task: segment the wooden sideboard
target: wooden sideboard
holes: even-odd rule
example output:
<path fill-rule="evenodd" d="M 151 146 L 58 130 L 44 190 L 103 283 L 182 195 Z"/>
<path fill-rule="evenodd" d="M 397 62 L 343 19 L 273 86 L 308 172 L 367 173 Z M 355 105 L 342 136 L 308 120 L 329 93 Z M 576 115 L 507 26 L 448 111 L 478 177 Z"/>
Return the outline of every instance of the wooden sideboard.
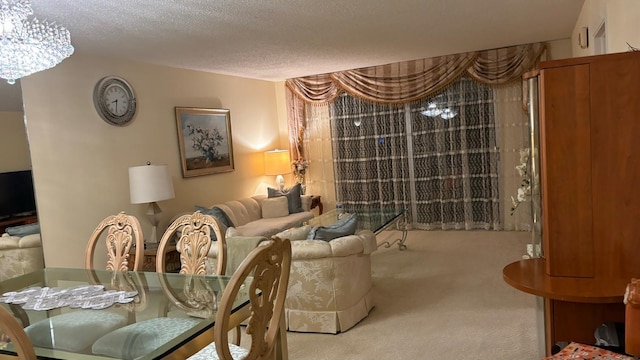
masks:
<path fill-rule="evenodd" d="M 0 220 L 0 234 L 4 233 L 6 228 L 16 226 L 29 224 L 36 223 L 38 220 L 37 215 L 31 215 L 27 216 L 14 217 L 4 220 Z"/>
<path fill-rule="evenodd" d="M 548 355 L 555 343 L 562 341 L 574 341 L 594 344 L 594 330 L 605 321 L 624 322 L 624 306 L 622 302 L 625 289 L 631 278 L 640 276 L 640 261 L 636 260 L 640 252 L 640 112 L 640 52 L 623 53 L 541 62 L 537 68 L 540 123 L 540 185 L 541 189 L 543 258 L 519 261 L 508 265 L 503 272 L 504 281 L 517 289 L 545 298 L 545 332 Z"/>

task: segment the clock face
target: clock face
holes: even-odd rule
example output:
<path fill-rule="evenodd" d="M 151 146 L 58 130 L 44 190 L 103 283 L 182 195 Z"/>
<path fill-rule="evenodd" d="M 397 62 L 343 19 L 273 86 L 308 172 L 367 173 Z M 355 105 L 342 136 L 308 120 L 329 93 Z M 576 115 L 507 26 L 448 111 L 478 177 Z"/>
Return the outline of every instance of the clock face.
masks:
<path fill-rule="evenodd" d="M 96 84 L 93 95 L 94 105 L 99 115 L 109 124 L 119 126 L 124 126 L 131 122 L 135 114 L 136 108 L 136 100 L 131 86 L 124 79 L 113 76 L 109 76 L 102 79 Z"/>
<path fill-rule="evenodd" d="M 121 116 L 125 115 L 129 107 L 130 101 L 131 100 L 126 90 L 121 86 L 117 84 L 113 84 L 106 89 L 104 96 L 104 101 L 106 105 L 108 110 L 115 116 Z"/>

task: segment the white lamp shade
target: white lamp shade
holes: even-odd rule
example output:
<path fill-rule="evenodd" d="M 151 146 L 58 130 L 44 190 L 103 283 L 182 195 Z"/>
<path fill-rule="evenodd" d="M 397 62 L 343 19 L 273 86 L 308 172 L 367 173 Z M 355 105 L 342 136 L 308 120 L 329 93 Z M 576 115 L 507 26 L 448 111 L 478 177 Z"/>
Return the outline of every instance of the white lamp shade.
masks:
<path fill-rule="evenodd" d="M 290 156 L 288 150 L 279 150 L 275 149 L 277 150 L 267 151 L 264 153 L 265 165 L 265 175 L 276 175 L 287 174 L 292 172 Z"/>
<path fill-rule="evenodd" d="M 167 165 L 142 165 L 144 166 L 129 167 L 130 199 L 132 204 L 149 203 L 171 199 L 175 197 L 174 191 L 170 174 L 169 174 Z"/>

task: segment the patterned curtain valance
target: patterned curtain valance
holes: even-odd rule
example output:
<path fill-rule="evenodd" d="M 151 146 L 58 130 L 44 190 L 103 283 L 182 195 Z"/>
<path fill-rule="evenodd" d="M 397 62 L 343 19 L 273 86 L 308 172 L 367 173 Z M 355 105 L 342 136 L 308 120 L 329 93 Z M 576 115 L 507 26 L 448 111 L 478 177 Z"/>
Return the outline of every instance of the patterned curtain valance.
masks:
<path fill-rule="evenodd" d="M 509 83 L 520 79 L 523 73 L 533 68 L 545 49 L 544 43 L 538 43 L 504 48 L 437 57 L 325 74 L 288 79 L 285 86 L 306 104 L 325 104 L 332 101 L 343 92 L 347 92 L 357 97 L 374 102 L 389 104 L 402 104 L 426 98 L 440 91 L 465 73 L 481 83 L 494 86 Z"/>

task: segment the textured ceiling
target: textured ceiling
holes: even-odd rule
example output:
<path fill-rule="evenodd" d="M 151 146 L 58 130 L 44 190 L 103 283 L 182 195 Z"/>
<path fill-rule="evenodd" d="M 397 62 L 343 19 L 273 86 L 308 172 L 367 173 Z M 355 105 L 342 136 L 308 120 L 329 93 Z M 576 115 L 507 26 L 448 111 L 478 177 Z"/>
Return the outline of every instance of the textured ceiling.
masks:
<path fill-rule="evenodd" d="M 584 0 L 339 0 L 129 0 L 125 1 L 93 0 L 31 0 L 36 17 L 59 23 L 68 28 L 76 53 L 110 56 L 143 62 L 264 80 L 283 80 L 288 78 L 449 54 L 570 37 Z"/>

